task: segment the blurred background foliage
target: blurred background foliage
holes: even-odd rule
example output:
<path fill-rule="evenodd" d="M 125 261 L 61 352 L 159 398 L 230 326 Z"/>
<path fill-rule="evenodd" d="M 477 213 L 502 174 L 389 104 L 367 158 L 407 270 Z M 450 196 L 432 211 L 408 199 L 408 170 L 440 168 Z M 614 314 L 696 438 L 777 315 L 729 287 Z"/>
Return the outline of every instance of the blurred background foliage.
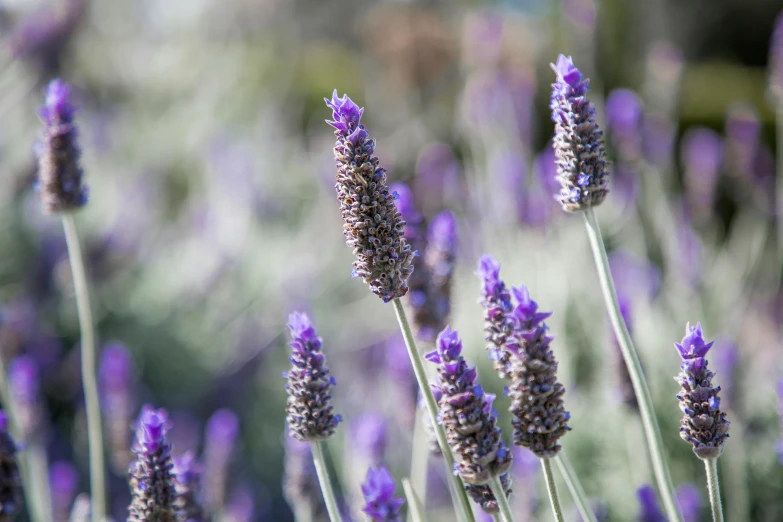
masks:
<path fill-rule="evenodd" d="M 481 252 L 493 253 L 508 284 L 526 284 L 543 309 L 555 311 L 550 324 L 574 429 L 563 441 L 588 493 L 614 522 L 637 519 L 636 489 L 651 481 L 638 415 L 622 401 L 615 348 L 579 216 L 564 215 L 551 198 L 549 63 L 563 52 L 591 79 L 591 96 L 604 120 L 605 97 L 616 88 L 634 89 L 643 100 L 644 116 L 634 124 L 642 143 L 637 156 L 621 157 L 623 131 L 608 137 L 617 175 L 612 194 L 598 212 L 613 259 L 618 288 L 630 304 L 634 332 L 657 408 L 676 484 L 696 483 L 704 510 L 692 520 L 708 520 L 702 465 L 678 436 L 677 384 L 678 358 L 673 346 L 687 321 L 703 321 L 707 335 L 736 345 L 739 361 L 716 378 L 730 394 L 731 438 L 721 461 L 727 520 L 783 521 L 783 468 L 774 450 L 782 432 L 774 383 L 782 376 L 780 264 L 775 237 L 775 109 L 767 88 L 770 38 L 781 0 L 522 1 L 176 0 L 1 0 L 0 5 L 0 289 L 2 358 L 31 354 L 39 365 L 48 414 L 47 447 L 50 462 L 72 461 L 81 475 L 79 491 L 88 491 L 84 418 L 78 369 L 78 327 L 64 242 L 57 218 L 42 215 L 33 188 L 39 108 L 45 83 L 58 75 L 74 85 L 90 204 L 77 217 L 87 245 L 100 339 L 125 344 L 133 356 L 135 409 L 147 401 L 172 412 L 174 453 L 201 448 L 205 420 L 220 407 L 236 411 L 241 422 L 227 487 L 229 502 L 252 499 L 253 514 L 237 520 L 293 521 L 283 495 L 286 315 L 295 308 L 311 311 L 338 383 L 334 402 L 347 421 L 328 448 L 347 501 L 355 498 L 367 463 L 352 429 L 367 413 L 380 413 L 387 422 L 385 460 L 398 479 L 408 474 L 415 390 L 391 309 L 350 276 L 352 255 L 344 243 L 333 187 L 332 136 L 322 98 L 337 88 L 366 108 L 365 119 L 392 182 L 408 182 L 425 217 L 450 208 L 459 220 L 460 246 L 452 303 L 453 321 L 486 388 L 503 393 L 485 355 L 475 264 Z M 697 208 L 680 148 L 682 134 L 698 125 L 726 134 L 721 172 L 705 208 Z M 531 478 L 517 480 L 516 496 L 529 502 L 530 520 L 550 520 L 540 483 Z M 748 163 L 728 130 L 727 113 L 759 127 Z M 439 464 L 432 460 L 431 520 L 452 520 Z M 123 469 L 115 469 L 111 479 L 114 517 L 123 521 L 129 498 Z M 496 402 L 509 437 L 508 399 Z"/>

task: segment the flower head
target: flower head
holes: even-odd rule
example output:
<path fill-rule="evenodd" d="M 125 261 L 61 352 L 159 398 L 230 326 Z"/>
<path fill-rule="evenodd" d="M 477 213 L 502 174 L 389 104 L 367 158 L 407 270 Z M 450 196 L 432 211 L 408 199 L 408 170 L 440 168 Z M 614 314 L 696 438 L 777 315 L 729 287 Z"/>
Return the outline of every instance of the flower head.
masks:
<path fill-rule="evenodd" d="M 344 232 L 348 245 L 352 247 L 357 258 L 353 265 L 355 274 L 363 278 L 373 292 L 385 302 L 404 296 L 408 291 L 407 281 L 413 270 L 414 253 L 403 235 L 405 224 L 394 203 L 394 198 L 387 185 L 385 171 L 374 154 L 375 142 L 360 122 L 363 111 L 345 94 L 341 99 L 335 91 L 331 100 L 324 99 L 333 112 L 333 120 L 327 122 L 335 129 L 336 142 L 334 152 L 337 168 L 336 189 L 344 224 Z"/>
<path fill-rule="evenodd" d="M 44 121 L 44 129 L 37 149 L 39 162 L 37 188 L 46 213 L 57 213 L 75 210 L 85 205 L 88 198 L 87 188 L 82 184 L 83 173 L 79 164 L 80 152 L 77 140 L 78 133 L 73 119 L 75 109 L 70 100 L 70 86 L 57 78 L 49 84 L 46 96 L 46 103 L 39 113 Z"/>
<path fill-rule="evenodd" d="M 175 478 L 176 504 L 178 512 L 182 515 L 182 520 L 189 522 L 204 522 L 208 520 L 202 507 L 201 490 L 201 468 L 197 462 L 193 453 L 188 451 L 173 460 L 173 466 L 172 470 Z"/>
<path fill-rule="evenodd" d="M 484 310 L 484 329 L 487 351 L 496 371 L 501 378 L 508 378 L 510 355 L 506 348 L 506 341 L 513 328 L 513 320 L 509 317 L 513 309 L 510 293 L 500 275 L 500 264 L 488 254 L 484 254 L 479 260 L 477 274 L 481 281 L 481 298 L 480 303 Z"/>
<path fill-rule="evenodd" d="M 78 491 L 79 481 L 78 471 L 74 465 L 66 461 L 59 461 L 54 463 L 50 466 L 49 473 L 49 484 L 51 493 L 52 507 L 55 522 L 67 522 L 69 519 L 71 505 Z"/>
<path fill-rule="evenodd" d="M 640 513 L 637 518 L 638 522 L 666 522 L 666 518 L 661 511 L 654 488 L 649 485 L 645 485 L 637 490 L 637 495 L 640 505 Z"/>
<path fill-rule="evenodd" d="M 394 497 L 396 486 L 395 482 L 392 476 L 385 467 L 369 468 L 365 481 L 361 487 L 365 501 L 365 505 L 362 510 L 366 514 L 375 522 L 400 522 L 401 518 L 399 514 L 399 511 L 405 499 L 398 497 Z"/>
<path fill-rule="evenodd" d="M 289 381 L 285 388 L 288 393 L 287 412 L 287 419 L 290 435 L 300 440 L 325 440 L 333 435 L 337 425 L 343 419 L 338 415 L 334 415 L 331 400 L 331 388 L 335 383 L 326 364 L 325 356 L 321 351 L 322 339 L 318 337 L 307 314 L 295 312 L 290 316 L 288 325 L 292 335 L 292 355 L 289 360 L 292 364 L 292 369 L 283 375 Z"/>
<path fill-rule="evenodd" d="M 608 176 L 602 132 L 595 120 L 595 108 L 586 98 L 589 82 L 574 65 L 570 57 L 560 55 L 556 64 L 551 65 L 556 74 L 556 80 L 552 87 L 550 107 L 555 127 L 554 147 L 558 174 L 557 178 L 561 185 L 561 190 L 556 197 L 565 211 L 570 212 L 580 211 L 601 204 L 608 193 Z"/>
<path fill-rule="evenodd" d="M 447 326 L 439 335 L 436 342 L 437 350 L 426 355 L 427 360 L 438 364 L 438 381 L 435 386 L 441 395 L 438 400 L 441 422 L 445 428 L 449 445 L 456 455 L 455 472 L 458 472 L 466 483 L 477 485 L 486 484 L 493 475 L 502 475 L 510 468 L 513 459 L 502 440 L 500 429 L 497 425 L 497 414 L 492 406 L 494 395 L 485 393 L 482 387 L 476 383 L 477 373 L 475 368 L 469 368 L 462 354 L 462 345 L 457 332 L 452 330 Z"/>
<path fill-rule="evenodd" d="M 719 386 L 712 386 L 713 373 L 708 369 L 705 357 L 713 343 L 705 341 L 700 323 L 693 327 L 687 324 L 685 336 L 680 343 L 674 343 L 682 359 L 680 373 L 675 379 L 682 387 L 677 397 L 684 415 L 681 421 L 680 435 L 683 439 L 692 444 L 694 453 L 701 459 L 714 459 L 722 454 L 730 423 L 726 419 L 726 414 L 720 410 Z"/>
<path fill-rule="evenodd" d="M 698 211 L 704 213 L 710 209 L 712 205 L 717 182 L 724 155 L 724 147 L 722 138 L 712 129 L 697 127 L 689 129 L 683 136 L 681 148 L 681 156 L 684 168 L 686 188 L 690 204 Z"/>
<path fill-rule="evenodd" d="M 101 358 L 98 373 L 102 408 L 105 420 L 109 446 L 113 467 L 118 470 L 126 470 L 131 458 L 131 454 L 128 449 L 130 433 L 128 429 L 135 407 L 135 403 L 133 390 L 135 379 L 131 355 L 125 346 L 120 343 L 112 342 L 105 345 L 101 352 Z"/>
<path fill-rule="evenodd" d="M 378 465 L 382 462 L 386 448 L 387 442 L 387 424 L 382 414 L 376 413 L 367 413 L 358 417 L 351 423 L 349 432 L 351 437 L 351 444 L 352 448 L 364 457 L 366 457 L 372 465 Z"/>

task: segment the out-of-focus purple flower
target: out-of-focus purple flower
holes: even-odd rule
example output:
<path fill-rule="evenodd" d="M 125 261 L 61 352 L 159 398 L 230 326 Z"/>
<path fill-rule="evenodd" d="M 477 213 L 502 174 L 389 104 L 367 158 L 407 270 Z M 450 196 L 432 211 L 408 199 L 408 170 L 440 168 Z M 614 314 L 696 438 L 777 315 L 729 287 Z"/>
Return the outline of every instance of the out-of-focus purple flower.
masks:
<path fill-rule="evenodd" d="M 216 512 L 222 508 L 225 502 L 226 486 L 231 458 L 239 432 L 239 420 L 235 413 L 227 409 L 218 409 L 208 420 L 205 431 L 204 460 L 205 471 L 204 476 L 207 482 L 205 490 L 207 506 L 210 512 Z"/>
<path fill-rule="evenodd" d="M 75 210 L 87 204 L 88 192 L 82 181 L 83 172 L 79 164 L 80 152 L 77 140 L 78 131 L 73 120 L 76 109 L 71 102 L 71 87 L 61 80 L 56 79 L 49 84 L 46 95 L 46 103 L 40 111 L 44 126 L 40 141 L 36 149 L 39 162 L 36 188 L 46 213 L 57 213 Z"/>
<path fill-rule="evenodd" d="M 699 488 L 694 484 L 690 483 L 680 485 L 676 488 L 675 493 L 676 500 L 684 520 L 684 522 L 697 522 L 701 519 L 700 515 L 703 503 L 701 492 Z"/>
<path fill-rule="evenodd" d="M 682 212 L 677 218 L 677 229 L 675 233 L 676 247 L 675 253 L 677 257 L 673 260 L 675 264 L 675 269 L 681 279 L 694 287 L 700 281 L 702 274 L 701 264 L 702 258 L 702 247 L 700 238 L 692 227 L 690 218 Z"/>
<path fill-rule="evenodd" d="M 667 521 L 660 508 L 655 489 L 650 485 L 645 485 L 637 490 L 637 496 L 640 506 L 640 512 L 637 518 L 638 522 L 665 522 Z"/>
<path fill-rule="evenodd" d="M 496 63 L 500 57 L 503 48 L 504 22 L 503 17 L 499 13 L 487 11 L 479 11 L 477 12 L 468 12 L 465 17 L 465 21 L 463 29 L 463 49 L 462 54 L 466 62 L 474 66 L 483 66 Z"/>
<path fill-rule="evenodd" d="M 366 514 L 375 522 L 401 522 L 399 511 L 404 502 L 403 498 L 394 496 L 396 485 L 393 477 L 385 467 L 372 467 L 368 470 L 366 478 L 361 487 L 364 498 L 366 503 L 362 510 Z"/>
<path fill-rule="evenodd" d="M 502 379 L 508 378 L 510 355 L 506 348 L 506 342 L 513 328 L 513 322 L 509 316 L 513 308 L 511 300 L 511 295 L 504 282 L 499 276 L 500 264 L 488 254 L 484 254 L 479 260 L 476 275 L 481 279 L 481 298 L 480 302 L 484 310 L 484 330 L 487 350 L 495 370 Z"/>
<path fill-rule="evenodd" d="M 202 507 L 201 488 L 201 468 L 192 452 L 188 451 L 173 460 L 173 466 L 172 471 L 174 475 L 176 496 L 175 504 L 181 520 L 189 522 L 204 522 L 208 519 Z"/>
<path fill-rule="evenodd" d="M 435 338 L 436 333 L 444 328 L 448 322 L 451 315 L 451 294 L 453 277 L 456 261 L 458 240 L 456 219 L 450 211 L 444 210 L 433 217 L 428 228 L 427 239 L 427 245 L 424 257 L 424 262 L 429 279 L 429 319 L 422 329 L 422 339 L 432 342 Z"/>
<path fill-rule="evenodd" d="M 701 459 L 715 459 L 722 454 L 730 423 L 726 419 L 726 415 L 720 408 L 719 387 L 714 387 L 711 382 L 714 375 L 707 367 L 706 355 L 713 344 L 705 341 L 700 323 L 693 327 L 687 324 L 685 336 L 680 343 L 674 343 L 682 359 L 680 373 L 675 379 L 682 387 L 677 397 L 684 415 L 681 423 L 680 434 L 683 439 L 692 444 L 694 453 Z"/>
<path fill-rule="evenodd" d="M 132 500 L 129 509 L 128 522 L 173 521 L 179 519 L 175 503 L 176 495 L 174 478 L 172 470 L 171 448 L 166 439 L 166 434 L 169 428 L 167 411 L 163 409 L 155 410 L 151 405 L 144 405 L 136 425 L 136 434 L 133 448 L 136 458 L 131 464 L 129 469 Z"/>
<path fill-rule="evenodd" d="M 361 455 L 367 458 L 369 465 L 374 466 L 379 466 L 383 461 L 387 443 L 387 424 L 382 414 L 376 413 L 368 413 L 360 416 L 351 422 L 349 430 L 352 451 L 356 451 Z"/>
<path fill-rule="evenodd" d="M 630 162 L 637 160 L 641 154 L 641 126 L 643 111 L 641 99 L 635 92 L 629 89 L 616 89 L 608 95 L 605 106 L 606 117 L 612 143 L 621 161 Z"/>
<path fill-rule="evenodd" d="M 754 107 L 745 103 L 738 103 L 731 106 L 727 113 L 725 122 L 726 144 L 726 162 L 728 170 L 731 174 L 743 180 L 752 181 L 754 177 L 754 160 L 759 143 L 761 125 L 758 113 Z"/>
<path fill-rule="evenodd" d="M 594 28 L 597 10 L 595 0 L 565 0 L 563 4 L 563 12 L 568 19 L 578 28 L 584 31 L 592 31 Z"/>
<path fill-rule="evenodd" d="M 646 160 L 650 163 L 662 169 L 666 169 L 671 166 L 673 159 L 676 129 L 674 125 L 668 117 L 658 114 L 647 114 L 643 120 L 642 125 L 642 136 L 643 152 Z"/>
<path fill-rule="evenodd" d="M 385 171 L 374 154 L 375 144 L 360 121 L 364 109 L 359 107 L 346 95 L 340 98 L 335 90 L 331 99 L 325 99 L 327 106 L 333 110 L 333 120 L 327 121 L 335 130 L 336 141 L 334 151 L 337 168 L 336 190 L 344 223 L 344 232 L 348 246 L 352 247 L 357 258 L 353 265 L 355 274 L 363 278 L 373 292 L 385 302 L 404 296 L 408 291 L 407 281 L 413 270 L 413 252 L 403 235 L 403 221 L 387 185 Z"/>
<path fill-rule="evenodd" d="M 254 496 L 248 487 L 240 487 L 231 493 L 224 512 L 226 522 L 253 522 L 255 520 L 255 507 Z"/>
<path fill-rule="evenodd" d="M 132 454 L 128 451 L 129 445 L 129 427 L 134 407 L 134 396 L 133 389 L 135 382 L 132 358 L 126 347 L 118 342 L 110 342 L 105 345 L 102 351 L 98 374 L 101 397 L 101 404 L 106 422 L 106 427 L 112 464 L 117 471 L 127 469 Z"/>
<path fill-rule="evenodd" d="M 22 355 L 13 360 L 8 369 L 9 388 L 14 401 L 19 424 L 21 428 L 22 436 L 26 439 L 40 435 L 43 428 L 44 419 L 42 413 L 42 406 L 40 398 L 40 378 L 38 366 L 32 357 L 26 355 Z"/>
<path fill-rule="evenodd" d="M 442 208 L 449 197 L 454 197 L 459 193 L 461 166 L 449 145 L 442 143 L 430 143 L 422 148 L 417 159 L 416 166 L 417 177 L 415 182 L 420 206 L 428 210 Z"/>
<path fill-rule="evenodd" d="M 481 485 L 488 483 L 492 476 L 503 475 L 511 466 L 513 459 L 502 440 L 500 429 L 497 425 L 497 414 L 492 407 L 494 395 L 485 393 L 482 387 L 475 382 L 477 375 L 476 368 L 469 368 L 462 354 L 462 344 L 457 332 L 451 330 L 448 326 L 439 334 L 436 344 L 436 350 L 427 354 L 425 358 L 429 361 L 437 364 L 438 379 L 435 387 L 441 394 L 439 401 L 440 420 L 446 431 L 448 442 L 455 455 L 455 469 L 467 484 Z"/>
<path fill-rule="evenodd" d="M 685 182 L 689 203 L 697 213 L 706 214 L 712 207 L 716 185 L 723 159 L 724 151 L 723 142 L 720 136 L 709 128 L 696 127 L 687 130 L 683 137 L 681 147 L 681 156 L 683 165 Z"/>
<path fill-rule="evenodd" d="M 22 510 L 22 500 L 21 477 L 16 456 L 17 452 L 17 445 L 8 432 L 8 419 L 4 411 L 0 410 L 0 522 L 11 522 L 15 520 Z"/>
<path fill-rule="evenodd" d="M 606 161 L 602 133 L 596 122 L 595 107 L 587 100 L 588 82 L 574 65 L 570 57 L 560 55 L 556 64 L 551 64 L 556 76 L 556 81 L 552 85 L 550 107 L 555 124 L 554 149 L 557 163 L 558 179 L 562 187 L 557 197 L 564 211 L 571 212 L 581 211 L 601 204 L 609 191 L 608 186 L 609 173 L 606 169 Z"/>
<path fill-rule="evenodd" d="M 769 86 L 770 92 L 779 106 L 783 104 L 783 11 L 776 18 L 773 32 L 771 36 L 769 55 Z"/>
<path fill-rule="evenodd" d="M 68 522 L 70 516 L 71 506 L 78 491 L 79 483 L 79 477 L 77 469 L 72 463 L 65 461 L 53 462 L 49 470 L 49 481 L 51 496 L 53 517 L 55 522 Z"/>
<path fill-rule="evenodd" d="M 310 443 L 286 436 L 285 443 L 284 473 L 282 482 L 284 496 L 291 509 L 296 513 L 301 509 L 317 519 L 319 515 L 323 515 L 326 511 L 315 468 Z"/>
<path fill-rule="evenodd" d="M 721 391 L 723 396 L 723 400 L 728 409 L 733 409 L 737 404 L 736 386 L 737 368 L 740 361 L 739 349 L 734 341 L 725 337 L 721 337 L 715 340 L 715 348 L 713 351 L 713 360 L 715 368 L 715 374 L 721 376 Z"/>

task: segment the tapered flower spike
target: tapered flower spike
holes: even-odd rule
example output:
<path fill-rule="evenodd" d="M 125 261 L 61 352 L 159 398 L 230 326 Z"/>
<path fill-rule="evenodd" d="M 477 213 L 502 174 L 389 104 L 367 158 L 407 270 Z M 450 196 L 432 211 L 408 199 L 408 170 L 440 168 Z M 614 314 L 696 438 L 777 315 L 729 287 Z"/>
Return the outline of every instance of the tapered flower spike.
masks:
<path fill-rule="evenodd" d="M 457 253 L 457 225 L 455 217 L 450 211 L 445 210 L 435 215 L 430 224 L 428 230 L 428 240 L 424 259 L 430 278 L 430 298 L 432 310 L 431 314 L 433 318 L 430 328 L 433 340 L 435 332 L 441 331 L 447 324 L 451 314 L 451 297 L 452 283 Z"/>
<path fill-rule="evenodd" d="M 379 522 L 401 522 L 402 519 L 399 513 L 400 508 L 404 502 L 403 498 L 394 496 L 396 485 L 392 476 L 385 467 L 369 468 L 365 481 L 361 487 L 364 498 L 366 503 L 362 510 L 372 521 Z"/>
<path fill-rule="evenodd" d="M 194 454 L 188 451 L 173 460 L 173 472 L 175 480 L 175 490 L 176 494 L 175 505 L 183 520 L 187 522 L 206 522 L 208 519 L 202 506 L 201 489 L 201 467 L 196 461 Z"/>
<path fill-rule="evenodd" d="M 413 270 L 413 252 L 403 236 L 405 224 L 394 203 L 394 198 L 387 185 L 385 171 L 374 154 L 375 142 L 360 122 L 364 109 L 359 107 L 346 95 L 340 98 L 335 90 L 331 100 L 325 99 L 327 106 L 333 110 L 333 120 L 326 120 L 335 130 L 336 143 L 334 149 L 337 170 L 336 189 L 344 224 L 344 233 L 357 258 L 353 265 L 355 275 L 363 278 L 373 292 L 385 302 L 404 296 L 408 291 L 407 281 Z"/>
<path fill-rule="evenodd" d="M 512 421 L 514 428 L 514 443 L 528 448 L 540 458 L 554 457 L 560 450 L 559 440 L 570 428 L 567 424 L 571 414 L 564 408 L 563 397 L 565 389 L 556 376 L 558 364 L 550 347 L 553 337 L 547 335 L 548 328 L 544 321 L 551 313 L 539 312 L 537 303 L 530 298 L 527 288 L 523 286 L 512 290 L 517 303 L 512 314 L 516 322 L 516 327 L 506 346 L 512 354 L 511 365 L 512 385 L 509 392 L 512 402 L 510 410 L 514 417 Z"/>
<path fill-rule="evenodd" d="M 505 347 L 506 342 L 514 327 L 510 314 L 513 309 L 510 293 L 503 281 L 499 276 L 500 266 L 490 255 L 486 254 L 480 258 L 476 274 L 482 281 L 480 303 L 484 310 L 484 327 L 486 346 L 490 359 L 494 361 L 494 369 L 502 379 L 509 378 L 509 369 L 510 354 Z"/>
<path fill-rule="evenodd" d="M 334 414 L 331 402 L 331 387 L 337 383 L 330 374 L 324 355 L 321 351 L 322 339 L 318 336 L 307 314 L 296 312 L 290 315 L 288 325 L 292 338 L 290 345 L 292 349 L 292 355 L 289 359 L 292 364 L 292 369 L 283 375 L 289 381 L 285 388 L 288 393 L 287 412 L 287 421 L 290 435 L 302 441 L 316 441 L 330 439 L 342 417 Z"/>
<path fill-rule="evenodd" d="M 469 368 L 461 353 L 462 345 L 457 332 L 452 330 L 448 326 L 439 335 L 436 343 L 437 349 L 425 356 L 427 360 L 438 364 L 438 382 L 436 387 L 442 395 L 439 400 L 440 420 L 446 430 L 449 445 L 455 454 L 455 472 L 458 472 L 466 483 L 477 485 L 487 484 L 493 477 L 503 475 L 510 467 L 513 460 L 512 456 L 501 439 L 501 432 L 497 424 L 497 412 L 491 407 L 495 396 L 484 392 L 482 387 L 476 383 L 477 373 L 475 368 Z"/>
<path fill-rule="evenodd" d="M 699 323 L 693 328 L 689 323 L 686 327 L 685 336 L 680 343 L 674 343 L 682 359 L 680 373 L 675 379 L 682 387 L 677 397 L 684 415 L 681 423 L 680 434 L 683 439 L 692 444 L 694 453 L 702 460 L 715 459 L 722 454 L 730 425 L 725 413 L 720 410 L 719 386 L 713 386 L 712 379 L 715 374 L 708 369 L 706 355 L 713 343 L 707 343 L 703 335 L 702 327 Z"/>
<path fill-rule="evenodd" d="M 495 514 L 499 512 L 499 508 L 497 500 L 489 485 L 473 485 L 467 484 L 466 490 L 473 501 L 487 514 Z M 511 495 L 512 491 L 511 486 L 512 482 L 510 473 L 506 473 L 500 476 L 500 481 L 507 498 Z"/>
<path fill-rule="evenodd" d="M 561 185 L 561 190 L 556 198 L 566 212 L 576 212 L 600 205 L 607 195 L 609 174 L 606 168 L 605 150 L 602 132 L 596 121 L 595 107 L 586 98 L 589 82 L 574 65 L 571 58 L 560 55 L 556 64 L 550 64 L 556 75 L 556 81 L 552 85 L 550 107 L 555 125 L 554 147 L 558 174 L 557 178 Z"/>
<path fill-rule="evenodd" d="M 38 176 L 36 187 L 46 213 L 58 213 L 72 211 L 84 206 L 88 199 L 88 192 L 82 181 L 83 173 L 79 164 L 80 152 L 77 129 L 73 119 L 76 110 L 70 100 L 70 86 L 57 78 L 49 84 L 46 95 L 46 102 L 40 113 L 45 125 L 38 145 L 36 149 L 39 161 Z"/>
<path fill-rule="evenodd" d="M 128 522 L 176 522 L 180 520 L 175 503 L 176 496 L 174 475 L 172 470 L 171 447 L 165 438 L 170 427 L 166 410 L 157 410 L 146 404 L 142 409 L 136 428 L 136 436 L 133 448 L 136 458 L 131 464 L 129 469 L 132 501 L 129 507 Z"/>

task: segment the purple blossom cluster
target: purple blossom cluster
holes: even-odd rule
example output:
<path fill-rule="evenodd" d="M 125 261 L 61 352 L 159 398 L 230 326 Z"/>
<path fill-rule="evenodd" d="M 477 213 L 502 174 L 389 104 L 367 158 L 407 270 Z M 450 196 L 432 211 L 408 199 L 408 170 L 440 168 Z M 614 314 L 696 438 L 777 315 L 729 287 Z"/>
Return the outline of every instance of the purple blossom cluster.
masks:
<path fill-rule="evenodd" d="M 404 502 L 403 498 L 394 496 L 396 485 L 392 476 L 388 470 L 384 467 L 369 469 L 365 480 L 361 487 L 365 501 L 365 505 L 362 510 L 373 522 L 401 522 L 402 519 L 399 513 L 400 508 Z"/>

